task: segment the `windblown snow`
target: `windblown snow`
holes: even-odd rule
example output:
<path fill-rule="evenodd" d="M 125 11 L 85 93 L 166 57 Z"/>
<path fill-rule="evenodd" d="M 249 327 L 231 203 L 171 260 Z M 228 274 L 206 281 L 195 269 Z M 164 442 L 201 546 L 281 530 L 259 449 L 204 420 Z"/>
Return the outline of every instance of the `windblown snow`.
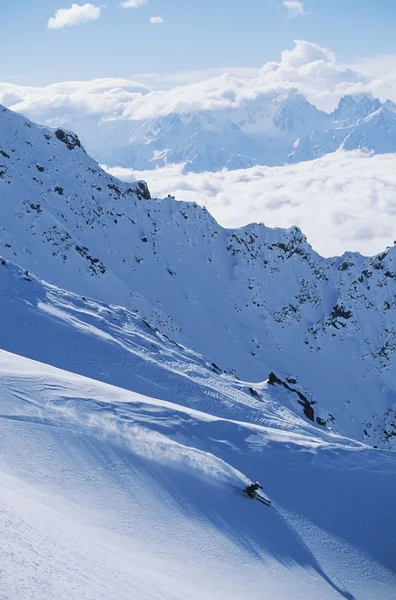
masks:
<path fill-rule="evenodd" d="M 395 464 L 395 253 L 393 248 L 369 259 L 353 253 L 326 260 L 314 252 L 299 229 L 282 230 L 253 225 L 237 230 L 223 230 L 203 208 L 171 199 L 152 199 L 144 182 L 127 185 L 103 172 L 85 152 L 75 134 L 42 128 L 3 108 L 0 113 L 0 449 L 1 598 L 127 599 L 243 598 L 392 600 L 396 589 L 396 540 L 392 527 L 396 487 Z M 258 477 L 273 505 L 269 508 L 247 498 L 242 487 Z"/>

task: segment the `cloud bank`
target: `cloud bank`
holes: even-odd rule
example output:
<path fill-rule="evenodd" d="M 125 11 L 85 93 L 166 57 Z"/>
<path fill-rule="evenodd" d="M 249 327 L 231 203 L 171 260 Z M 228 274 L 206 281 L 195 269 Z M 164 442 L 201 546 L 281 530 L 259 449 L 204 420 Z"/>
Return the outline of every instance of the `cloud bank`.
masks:
<path fill-rule="evenodd" d="M 326 256 L 338 255 L 348 251 L 358 251 L 366 255 L 373 255 L 382 251 L 396 240 L 396 154 L 370 156 L 356 150 L 355 152 L 340 152 L 328 155 L 314 161 L 280 167 L 255 167 L 250 169 L 212 173 L 183 173 L 180 164 L 153 171 L 141 172 L 118 168 L 108 169 L 113 175 L 125 180 L 143 179 L 147 181 L 153 195 L 162 198 L 170 194 L 181 200 L 192 201 L 205 206 L 222 225 L 228 227 L 238 227 L 251 222 L 261 222 L 270 227 L 287 227 L 298 225 L 307 236 L 314 249 Z"/>
<path fill-rule="evenodd" d="M 90 21 L 98 19 L 101 13 L 101 8 L 91 4 L 87 3 L 83 5 L 80 5 L 73 3 L 70 8 L 66 9 L 62 8 L 56 11 L 55 16 L 50 18 L 47 25 L 48 29 L 58 29 L 75 26 Z"/>
<path fill-rule="evenodd" d="M 383 101 L 389 98 L 396 101 L 396 78 L 391 70 L 386 71 L 383 67 L 377 76 L 374 62 L 369 63 L 369 69 L 340 65 L 331 51 L 312 42 L 296 40 L 292 49 L 283 51 L 279 61 L 267 62 L 255 77 L 250 77 L 252 70 L 234 70 L 230 73 L 219 74 L 215 70 L 207 73 L 157 76 L 153 74 L 139 77 L 140 81 L 149 83 L 149 88 L 132 79 L 102 79 L 85 82 L 69 82 L 40 87 L 14 85 L 8 82 L 0 83 L 0 103 L 41 122 L 49 123 L 48 118 L 63 118 L 69 115 L 99 115 L 104 119 L 145 119 L 177 112 L 186 112 L 206 109 L 213 110 L 240 106 L 244 102 L 256 99 L 270 91 L 297 89 L 319 108 L 331 111 L 341 97 L 348 93 L 371 92 Z M 59 23 L 65 23 L 63 16 Z"/>

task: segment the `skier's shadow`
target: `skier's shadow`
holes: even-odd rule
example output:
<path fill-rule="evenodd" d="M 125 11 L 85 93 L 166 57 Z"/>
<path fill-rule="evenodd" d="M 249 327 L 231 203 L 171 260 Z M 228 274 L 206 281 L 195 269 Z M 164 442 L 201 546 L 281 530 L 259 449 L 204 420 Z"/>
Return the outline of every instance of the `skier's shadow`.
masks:
<path fill-rule="evenodd" d="M 356 600 L 352 594 L 340 588 L 322 569 L 312 553 L 295 530 L 291 527 L 280 513 L 273 506 L 270 508 L 261 506 L 257 503 L 253 507 L 247 506 L 248 509 L 253 508 L 255 523 L 245 521 L 242 529 L 237 528 L 228 526 L 226 533 L 239 545 L 262 560 L 266 561 L 265 554 L 269 553 L 286 567 L 290 568 L 296 563 L 302 566 L 311 568 L 342 597 L 348 600 Z M 224 527 L 224 520 L 218 521 L 211 511 L 210 520 Z M 265 527 L 258 526 L 257 519 L 264 519 Z M 268 511 L 262 515 L 260 511 Z M 284 553 L 287 548 L 287 555 Z"/>
<path fill-rule="evenodd" d="M 271 556 L 286 567 L 291 568 L 297 564 L 303 567 L 312 569 L 345 600 L 356 600 L 353 595 L 336 584 L 323 570 L 312 553 L 295 530 L 287 522 L 274 506 L 269 508 L 251 500 L 239 489 L 234 488 L 230 485 L 221 486 L 211 485 L 184 472 L 180 481 L 180 473 L 166 466 L 154 474 L 160 484 L 180 507 L 182 511 L 194 519 L 208 524 L 219 533 L 229 538 L 236 545 L 260 562 L 266 562 Z M 154 475 L 152 467 L 149 476 Z"/>
<path fill-rule="evenodd" d="M 325 573 L 318 563 L 313 555 L 304 542 L 293 529 L 289 526 L 287 522 L 281 514 L 276 510 L 278 518 L 279 518 L 283 521 L 285 525 L 289 530 L 291 535 L 295 537 L 299 544 L 310 557 L 310 566 L 338 593 L 347 600 L 356 600 L 355 596 L 345 590 L 343 590 L 333 582 L 329 576 Z"/>

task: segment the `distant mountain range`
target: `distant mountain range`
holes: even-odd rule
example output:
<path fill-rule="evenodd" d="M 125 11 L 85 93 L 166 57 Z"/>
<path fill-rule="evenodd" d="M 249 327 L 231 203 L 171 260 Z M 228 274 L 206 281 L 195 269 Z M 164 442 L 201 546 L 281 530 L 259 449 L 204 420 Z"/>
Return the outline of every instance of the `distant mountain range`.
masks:
<path fill-rule="evenodd" d="M 338 150 L 365 150 L 377 153 L 396 152 L 396 105 L 389 100 L 383 103 L 369 95 L 349 95 L 342 98 L 337 108 L 330 114 L 319 110 L 309 102 L 297 91 L 274 91 L 246 101 L 234 108 L 173 114 L 143 121 L 121 120 L 105 120 L 98 116 L 83 117 L 77 120 L 66 115 L 46 121 L 77 132 L 88 152 L 100 163 L 139 170 L 155 169 L 170 163 L 183 163 L 185 172 L 217 171 L 223 169 L 240 169 L 260 165 L 274 166 L 311 160 Z"/>

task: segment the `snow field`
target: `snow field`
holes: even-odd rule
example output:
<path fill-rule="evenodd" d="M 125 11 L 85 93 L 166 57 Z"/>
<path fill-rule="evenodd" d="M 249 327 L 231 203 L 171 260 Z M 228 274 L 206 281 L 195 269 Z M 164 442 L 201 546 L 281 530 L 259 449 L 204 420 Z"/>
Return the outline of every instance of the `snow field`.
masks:
<path fill-rule="evenodd" d="M 391 530 L 392 498 L 396 487 L 393 454 L 347 445 L 313 447 L 308 437 L 306 446 L 294 444 L 293 437 L 282 442 L 272 442 L 266 428 L 225 421 L 177 405 L 148 398 L 6 353 L 0 352 L 0 394 L 2 410 L 0 425 L 1 516 L 3 523 L 0 546 L 4 558 L 1 594 L 10 600 L 23 596 L 29 589 L 32 598 L 140 598 L 242 598 L 319 598 L 392 599 L 396 581 L 392 557 L 396 548 Z M 248 478 L 260 477 L 275 505 L 269 509 L 244 497 L 240 490 Z"/>

